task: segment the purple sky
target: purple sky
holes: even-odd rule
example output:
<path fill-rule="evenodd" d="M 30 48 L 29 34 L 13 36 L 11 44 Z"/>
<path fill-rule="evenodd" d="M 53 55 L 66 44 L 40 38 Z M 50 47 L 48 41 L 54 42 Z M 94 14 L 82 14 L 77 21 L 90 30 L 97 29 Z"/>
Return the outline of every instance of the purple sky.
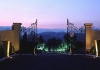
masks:
<path fill-rule="evenodd" d="M 89 22 L 93 23 L 95 27 L 99 27 L 100 25 L 100 0 L 0 0 L 0 26 L 11 26 L 13 22 L 20 22 L 26 27 L 30 26 L 30 24 L 35 22 L 36 19 L 38 19 L 38 27 L 41 28 L 56 28 L 65 29 L 66 27 L 66 25 L 67 17 L 72 24 L 73 22 L 75 26 L 79 27 L 83 25 L 84 23 Z"/>

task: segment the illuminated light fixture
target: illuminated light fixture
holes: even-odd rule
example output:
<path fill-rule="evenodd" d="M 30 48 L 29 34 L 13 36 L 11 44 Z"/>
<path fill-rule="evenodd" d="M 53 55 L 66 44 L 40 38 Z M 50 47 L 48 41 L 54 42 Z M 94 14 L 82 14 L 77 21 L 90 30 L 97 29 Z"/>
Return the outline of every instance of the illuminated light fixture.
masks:
<path fill-rule="evenodd" d="M 70 46 L 70 56 L 72 54 L 72 50 Z"/>
<path fill-rule="evenodd" d="M 12 58 L 10 55 L 8 58 Z"/>
<path fill-rule="evenodd" d="M 98 57 L 98 51 L 97 40 L 93 40 L 95 41 L 96 53 L 96 57 Z"/>
<path fill-rule="evenodd" d="M 94 57 L 92 58 L 97 58 L 95 57 Z"/>
<path fill-rule="evenodd" d="M 34 54 L 37 55 L 35 52 L 35 47 L 34 50 Z"/>
<path fill-rule="evenodd" d="M 10 47 L 10 41 L 8 41 L 7 46 L 7 57 L 10 57 L 9 53 Z"/>
<path fill-rule="evenodd" d="M 11 57 L 10 57 L 8 58 L 13 58 Z"/>

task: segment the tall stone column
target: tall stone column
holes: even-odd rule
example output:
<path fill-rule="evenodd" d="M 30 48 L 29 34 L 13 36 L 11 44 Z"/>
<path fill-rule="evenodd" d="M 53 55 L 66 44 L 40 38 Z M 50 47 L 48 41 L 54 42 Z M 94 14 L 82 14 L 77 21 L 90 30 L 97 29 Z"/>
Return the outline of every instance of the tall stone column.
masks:
<path fill-rule="evenodd" d="M 86 51 L 90 52 L 90 50 L 92 46 L 92 25 L 94 24 L 90 23 L 86 23 L 84 24 L 85 26 L 85 35 L 86 47 Z"/>
<path fill-rule="evenodd" d="M 14 46 L 15 52 L 19 50 L 20 50 L 20 33 L 21 23 L 13 23 L 14 36 Z"/>

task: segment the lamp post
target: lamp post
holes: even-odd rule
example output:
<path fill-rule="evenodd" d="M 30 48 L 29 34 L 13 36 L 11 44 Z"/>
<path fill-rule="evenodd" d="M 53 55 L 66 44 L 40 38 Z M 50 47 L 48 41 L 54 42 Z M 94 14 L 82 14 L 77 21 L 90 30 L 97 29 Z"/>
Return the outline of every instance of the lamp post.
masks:
<path fill-rule="evenodd" d="M 98 57 L 98 51 L 97 40 L 94 40 L 95 42 L 96 53 L 96 57 Z"/>
<path fill-rule="evenodd" d="M 70 45 L 71 43 L 70 48 L 70 54 L 72 55 L 73 54 L 72 51 L 72 47 L 74 44 L 73 43 L 74 32 L 71 31 L 70 34 Z M 73 45 L 72 45 L 72 44 L 73 44 Z"/>

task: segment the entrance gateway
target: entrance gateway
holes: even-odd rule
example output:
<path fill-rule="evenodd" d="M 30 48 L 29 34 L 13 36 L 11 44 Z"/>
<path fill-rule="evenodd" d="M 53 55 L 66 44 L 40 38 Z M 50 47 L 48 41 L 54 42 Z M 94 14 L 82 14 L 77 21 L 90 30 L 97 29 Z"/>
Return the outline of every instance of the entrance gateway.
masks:
<path fill-rule="evenodd" d="M 14 47 L 14 52 L 18 51 L 19 49 L 20 51 L 20 35 L 21 23 L 13 23 L 12 28 L 12 30 L 0 31 L 0 34 L 2 35 L 0 35 L 2 39 L 0 40 L 3 41 L 10 41 L 12 46 Z M 90 50 L 94 45 L 95 47 L 95 42 L 93 41 L 98 40 L 100 40 L 100 31 L 98 31 L 92 30 L 92 25 L 94 24 L 90 23 L 86 23 L 84 24 L 85 28 L 85 35 L 86 47 L 86 51 L 90 52 Z"/>

